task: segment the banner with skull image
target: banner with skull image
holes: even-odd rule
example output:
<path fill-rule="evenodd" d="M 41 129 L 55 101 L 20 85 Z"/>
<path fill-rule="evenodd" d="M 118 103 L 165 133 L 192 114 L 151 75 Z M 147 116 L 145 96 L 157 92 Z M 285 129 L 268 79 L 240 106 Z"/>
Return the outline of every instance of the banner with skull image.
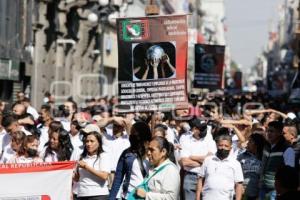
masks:
<path fill-rule="evenodd" d="M 194 83 L 193 81 L 194 88 L 222 89 L 224 86 L 224 64 L 225 46 L 215 45 L 200 44 L 196 44 L 195 47 L 195 64 Z"/>
<path fill-rule="evenodd" d="M 170 110 L 174 108 L 183 107 L 187 102 L 186 76 L 187 68 L 187 54 L 188 42 L 187 19 L 187 15 L 176 15 L 174 16 L 162 16 L 135 18 L 121 18 L 117 20 L 118 34 L 118 56 L 119 66 L 118 73 L 119 99 L 118 112 L 138 112 L 161 111 Z"/>

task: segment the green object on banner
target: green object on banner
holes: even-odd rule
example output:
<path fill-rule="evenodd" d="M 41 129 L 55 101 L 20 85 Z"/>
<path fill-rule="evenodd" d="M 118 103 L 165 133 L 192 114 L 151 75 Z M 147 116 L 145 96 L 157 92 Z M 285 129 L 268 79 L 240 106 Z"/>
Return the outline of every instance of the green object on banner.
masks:
<path fill-rule="evenodd" d="M 148 184 L 149 180 L 154 176 L 161 171 L 168 165 L 170 164 L 166 164 L 157 169 L 157 171 L 156 171 L 150 176 L 145 179 L 144 180 L 138 187 L 137 185 L 137 188 L 131 191 L 127 197 L 127 200 L 142 200 L 145 198 L 141 198 L 136 195 L 136 190 L 138 189 L 142 189 L 146 192 L 149 192 L 150 190 Z"/>

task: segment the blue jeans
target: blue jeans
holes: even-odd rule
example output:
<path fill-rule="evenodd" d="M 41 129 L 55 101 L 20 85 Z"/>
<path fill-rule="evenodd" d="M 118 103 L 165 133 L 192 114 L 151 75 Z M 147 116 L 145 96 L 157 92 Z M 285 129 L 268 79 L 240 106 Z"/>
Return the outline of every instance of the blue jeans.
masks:
<path fill-rule="evenodd" d="M 184 192 L 185 200 L 192 200 L 196 199 L 196 190 L 198 179 L 197 174 L 187 173 L 189 172 L 187 172 L 184 178 L 183 188 Z"/>
<path fill-rule="evenodd" d="M 276 198 L 276 191 L 274 189 L 270 189 L 263 187 L 262 187 L 259 192 L 259 200 L 275 200 Z"/>

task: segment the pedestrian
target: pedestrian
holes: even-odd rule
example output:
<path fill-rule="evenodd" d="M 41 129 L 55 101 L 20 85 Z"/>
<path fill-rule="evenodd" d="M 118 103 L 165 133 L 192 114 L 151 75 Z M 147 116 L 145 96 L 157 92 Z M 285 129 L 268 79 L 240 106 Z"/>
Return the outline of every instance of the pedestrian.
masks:
<path fill-rule="evenodd" d="M 196 193 L 196 200 L 201 200 L 199 199 L 208 200 L 232 200 L 235 193 L 235 200 L 242 200 L 242 184 L 244 180 L 241 166 L 239 162 L 231 156 L 229 154 L 232 148 L 232 141 L 231 136 L 227 135 L 221 135 L 216 139 L 217 145 L 217 151 L 215 155 L 206 158 L 202 166 L 198 175 L 198 181 Z"/>
<path fill-rule="evenodd" d="M 199 119 L 195 119 L 191 122 L 192 128 L 192 134 L 182 141 L 181 145 L 182 149 L 180 153 L 180 162 L 184 170 L 184 176 L 183 187 L 185 199 L 196 199 L 196 190 L 198 178 L 198 173 L 200 169 L 205 158 L 212 155 L 216 152 L 216 143 L 212 138 L 208 136 L 207 131 L 207 127 L 206 123 L 202 123 Z"/>
<path fill-rule="evenodd" d="M 49 130 L 49 140 L 46 144 L 44 149 L 41 154 L 41 158 L 46 162 L 53 162 L 70 160 L 72 155 L 73 150 L 73 146 L 72 146 L 69 134 L 65 129 L 64 131 L 62 124 L 58 121 L 54 121 L 50 123 Z"/>
<path fill-rule="evenodd" d="M 244 184 L 243 182 L 245 200 L 256 200 L 258 196 L 259 192 L 259 186 L 258 188 L 261 167 L 261 163 L 264 146 L 266 142 L 264 138 L 261 134 L 257 134 L 255 133 L 250 135 L 249 139 L 247 144 L 246 151 L 238 155 L 237 159 L 241 164 L 243 172 L 244 178 Z"/>
<path fill-rule="evenodd" d="M 17 152 L 8 162 L 9 163 L 36 163 L 43 162 L 43 160 L 39 157 L 38 152 L 39 141 L 37 136 L 33 135 L 29 135 L 24 138 L 24 139 L 21 146 Z"/>
<path fill-rule="evenodd" d="M 282 132 L 283 128 L 282 122 L 278 121 L 272 121 L 268 123 L 267 134 L 267 140 L 270 144 L 265 145 L 264 152 L 262 159 L 262 167 L 260 179 L 260 192 L 259 196 L 260 200 L 265 200 L 265 198 L 272 200 L 275 200 L 276 196 L 275 185 L 274 186 L 275 180 L 275 174 L 278 168 L 284 165 L 288 165 L 294 168 L 295 164 L 295 152 L 285 140 Z"/>
<path fill-rule="evenodd" d="M 179 171 L 175 163 L 169 160 L 170 155 L 175 152 L 171 152 L 170 143 L 165 138 L 159 137 L 154 137 L 150 143 L 148 147 L 147 155 L 152 166 L 153 166 L 153 170 L 150 170 L 149 174 L 144 180 L 142 184 L 135 190 L 130 193 L 130 197 L 141 198 L 148 200 L 175 200 L 179 199 L 180 181 Z M 134 198 L 127 198 L 130 199 Z"/>
<path fill-rule="evenodd" d="M 127 200 L 127 194 L 129 193 L 140 184 L 148 173 L 150 166 L 149 162 L 146 158 L 146 147 L 151 140 L 151 131 L 149 126 L 145 122 L 139 121 L 132 125 L 129 138 L 130 143 L 130 147 L 123 151 L 120 157 L 117 165 L 115 177 L 112 186 L 110 193 L 109 199 L 114 200 L 117 198 L 118 192 L 122 184 L 122 197 Z"/>
<path fill-rule="evenodd" d="M 101 137 L 100 133 L 93 131 L 95 132 L 90 132 L 85 135 L 84 140 L 84 149 L 80 159 L 78 162 L 78 168 L 76 172 L 75 179 L 78 183 L 77 196 L 78 200 L 104 200 L 108 199 L 109 192 L 108 187 L 108 181 L 107 181 L 110 171 L 110 161 L 109 154 L 103 151 Z"/>

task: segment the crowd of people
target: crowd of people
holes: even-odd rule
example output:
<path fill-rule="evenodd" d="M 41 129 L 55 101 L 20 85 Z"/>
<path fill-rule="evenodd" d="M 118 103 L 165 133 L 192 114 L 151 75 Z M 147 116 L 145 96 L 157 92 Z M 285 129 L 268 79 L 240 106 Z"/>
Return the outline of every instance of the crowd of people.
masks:
<path fill-rule="evenodd" d="M 272 100 L 266 102 L 261 96 L 250 94 L 241 95 L 205 96 L 201 98 L 190 95 L 190 107 L 186 109 L 179 109 L 169 112 L 117 113 L 115 107 L 118 101 L 117 97 L 94 99 L 87 99 L 83 106 L 79 106 L 70 98 L 64 102 L 61 106 L 55 107 L 55 99 L 48 92 L 45 96 L 44 103 L 39 109 L 34 108 L 24 93 L 18 92 L 16 101 L 12 105 L 0 100 L 0 163 L 22 163 L 45 162 L 76 161 L 77 165 L 74 171 L 72 187 L 72 199 L 77 200 L 125 199 L 168 200 L 229 200 L 233 199 L 240 200 L 267 200 L 300 200 L 299 188 L 299 157 L 300 151 L 298 107 L 279 104 Z"/>

